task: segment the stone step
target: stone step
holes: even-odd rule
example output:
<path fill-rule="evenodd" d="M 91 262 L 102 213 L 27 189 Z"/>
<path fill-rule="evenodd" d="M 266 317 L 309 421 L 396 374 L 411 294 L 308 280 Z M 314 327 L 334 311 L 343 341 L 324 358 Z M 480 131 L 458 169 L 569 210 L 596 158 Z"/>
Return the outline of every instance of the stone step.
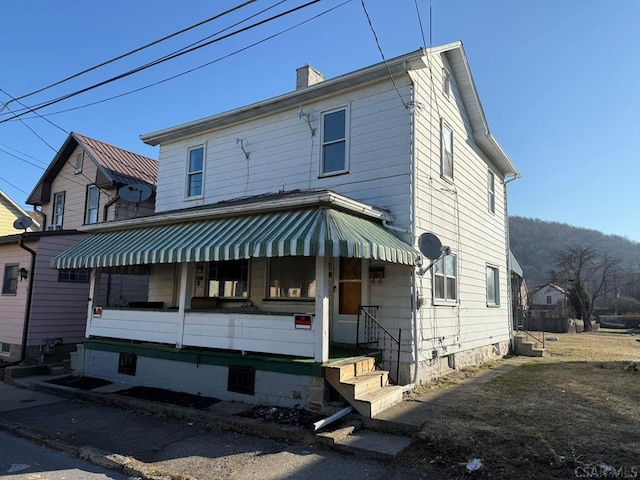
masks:
<path fill-rule="evenodd" d="M 359 430 L 345 437 L 335 443 L 334 449 L 344 451 L 359 456 L 380 460 L 391 460 L 410 445 L 410 438 L 401 436 L 376 432 L 369 430 Z"/>

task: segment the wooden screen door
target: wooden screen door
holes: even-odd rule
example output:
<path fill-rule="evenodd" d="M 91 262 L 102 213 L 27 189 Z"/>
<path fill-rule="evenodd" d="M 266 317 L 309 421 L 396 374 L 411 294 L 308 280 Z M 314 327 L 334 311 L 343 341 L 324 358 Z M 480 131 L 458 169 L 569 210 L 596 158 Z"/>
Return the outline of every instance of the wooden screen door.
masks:
<path fill-rule="evenodd" d="M 334 285 L 332 335 L 332 341 L 336 343 L 355 344 L 356 340 L 356 329 L 358 309 L 362 303 L 363 293 L 363 263 L 362 259 L 354 258 L 345 258 L 341 257 L 334 265 L 334 272 L 338 273 L 334 277 Z"/>

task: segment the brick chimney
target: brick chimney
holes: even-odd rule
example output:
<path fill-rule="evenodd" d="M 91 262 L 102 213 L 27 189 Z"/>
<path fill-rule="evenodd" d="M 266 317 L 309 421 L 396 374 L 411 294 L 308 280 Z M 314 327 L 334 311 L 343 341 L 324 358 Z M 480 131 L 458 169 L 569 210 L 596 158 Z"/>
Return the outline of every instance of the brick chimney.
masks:
<path fill-rule="evenodd" d="M 325 76 L 308 64 L 302 67 L 301 67 L 296 70 L 297 77 L 296 80 L 296 90 L 308 87 L 321 82 L 325 80 Z"/>

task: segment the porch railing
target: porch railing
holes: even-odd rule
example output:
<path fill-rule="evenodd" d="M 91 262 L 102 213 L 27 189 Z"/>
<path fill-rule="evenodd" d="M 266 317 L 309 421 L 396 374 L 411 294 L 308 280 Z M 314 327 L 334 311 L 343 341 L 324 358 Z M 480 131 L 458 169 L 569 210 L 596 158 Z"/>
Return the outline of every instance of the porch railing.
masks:
<path fill-rule="evenodd" d="M 383 368 L 389 371 L 392 364 L 391 358 L 393 354 L 394 348 L 396 346 L 397 352 L 395 377 L 389 377 L 394 384 L 399 384 L 399 375 L 401 348 L 401 330 L 399 328 L 397 338 L 377 321 L 376 316 L 379 306 L 368 306 L 360 305 L 358 311 L 356 330 L 356 352 L 368 354 L 381 349 Z M 389 368 L 384 368 L 386 361 L 389 363 Z"/>

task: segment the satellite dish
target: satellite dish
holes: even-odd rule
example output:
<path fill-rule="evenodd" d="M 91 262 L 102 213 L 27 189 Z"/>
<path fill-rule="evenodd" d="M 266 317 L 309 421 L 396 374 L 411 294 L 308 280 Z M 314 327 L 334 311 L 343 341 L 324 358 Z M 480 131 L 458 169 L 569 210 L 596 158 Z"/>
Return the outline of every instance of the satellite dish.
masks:
<path fill-rule="evenodd" d="M 152 195 L 152 190 L 150 186 L 145 184 L 133 184 L 131 185 L 126 185 L 122 187 L 117 191 L 119 195 L 123 200 L 134 203 L 140 203 L 148 199 Z"/>
<path fill-rule="evenodd" d="M 418 242 L 418 246 L 421 253 L 427 258 L 431 260 L 435 260 L 441 257 L 442 251 L 442 244 L 438 237 L 431 233 L 424 233 L 420 235 Z"/>
<path fill-rule="evenodd" d="M 27 216 L 22 216 L 14 221 L 13 223 L 13 227 L 18 230 L 22 230 L 26 231 L 33 223 L 33 219 L 31 217 Z"/>

